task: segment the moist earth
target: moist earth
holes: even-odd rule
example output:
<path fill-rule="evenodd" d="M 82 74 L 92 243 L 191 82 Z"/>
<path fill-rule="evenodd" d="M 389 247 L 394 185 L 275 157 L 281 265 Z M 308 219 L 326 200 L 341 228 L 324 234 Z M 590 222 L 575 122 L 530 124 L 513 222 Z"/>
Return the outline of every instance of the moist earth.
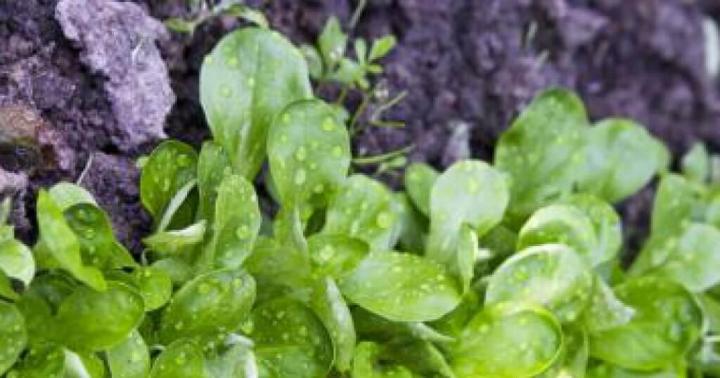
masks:
<path fill-rule="evenodd" d="M 351 35 L 371 38 L 391 33 L 397 36 L 399 44 L 385 61 L 386 73 L 379 78 L 393 95 L 407 90 L 406 98 L 386 114 L 388 118 L 406 122 L 402 129 L 367 128 L 353 141 L 356 155 L 375 154 L 413 145 L 409 158 L 443 167 L 462 157 L 490 158 L 499 134 L 540 89 L 557 85 L 572 88 L 583 97 L 592 120 L 618 115 L 638 120 L 666 142 L 677 157 L 697 141 L 704 141 L 712 151 L 720 152 L 720 89 L 706 67 L 703 22 L 708 17 L 720 17 L 720 7 L 714 1 L 672 0 L 370 0 Z M 93 0 L 90 7 L 77 7 L 77 1 L 57 0 L 0 0 L 0 120 L 21 116 L 27 120 L 30 144 L 9 146 L 0 124 L 0 195 L 16 196 L 13 217 L 19 236 L 30 243 L 34 237 L 33 198 L 38 189 L 60 180 L 80 181 L 110 214 L 119 238 L 135 252 L 143 249 L 139 239 L 149 229 L 149 218 L 139 204 L 135 158 L 149 151 L 164 133 L 196 145 L 209 134 L 198 101 L 198 72 L 202 58 L 226 32 L 242 24 L 225 16 L 203 24 L 192 36 L 166 33 L 156 20 L 193 16 L 185 0 L 149 0 L 103 7 L 104 0 Z M 263 10 L 272 25 L 297 43 L 314 41 L 328 16 L 335 15 L 347 26 L 358 2 L 347 0 L 256 0 L 247 2 Z M 646 233 L 653 192 L 650 186 L 621 205 L 629 251 L 635 250 Z M 349 106 L 357 105 L 357 98 L 350 97 Z M 83 38 L 76 30 L 89 30 Z M 87 15 L 95 9 L 101 16 Z"/>

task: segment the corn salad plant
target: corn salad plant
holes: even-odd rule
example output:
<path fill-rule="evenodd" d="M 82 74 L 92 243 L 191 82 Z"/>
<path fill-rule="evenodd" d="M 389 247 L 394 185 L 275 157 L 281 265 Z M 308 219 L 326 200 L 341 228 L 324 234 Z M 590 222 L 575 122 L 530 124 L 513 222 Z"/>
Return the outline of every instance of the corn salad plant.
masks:
<path fill-rule="evenodd" d="M 205 59 L 201 74 L 201 99 L 213 137 L 198 150 L 176 140 L 163 141 L 143 163 L 140 185 L 141 202 L 154 219 L 153 233 L 143 240 L 147 248 L 137 262 L 114 237 L 109 219 L 86 190 L 65 182 L 40 191 L 37 200 L 38 241 L 31 249 L 14 239 L 5 204 L 0 225 L 0 376 L 23 377 L 296 377 L 694 377 L 720 375 L 720 230 L 720 186 L 711 173 L 714 159 L 700 145 L 683 159 L 681 174 L 668 173 L 668 150 L 639 125 L 627 119 L 606 119 L 591 125 L 581 101 L 565 89 L 551 89 L 538 95 L 499 139 L 493 163 L 476 160 L 459 161 L 443 172 L 418 162 L 406 168 L 405 191 L 394 191 L 368 176 L 352 173 L 350 135 L 336 109 L 313 96 L 306 61 L 298 49 L 277 32 L 261 28 L 245 28 L 227 35 Z M 653 211 L 650 237 L 633 264 L 627 269 L 618 262 L 623 240 L 620 219 L 612 205 L 640 190 L 658 174 L 660 178 Z M 258 193 L 269 193 L 278 206 L 275 212 L 259 205 Z M 267 166 L 264 182 L 257 176 Z"/>

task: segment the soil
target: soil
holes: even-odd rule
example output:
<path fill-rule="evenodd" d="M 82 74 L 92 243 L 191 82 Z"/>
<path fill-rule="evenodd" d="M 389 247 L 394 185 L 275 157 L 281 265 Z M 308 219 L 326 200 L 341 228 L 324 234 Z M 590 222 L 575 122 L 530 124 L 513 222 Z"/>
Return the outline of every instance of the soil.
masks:
<path fill-rule="evenodd" d="M 498 136 L 533 95 L 547 86 L 560 85 L 575 89 L 585 100 L 591 117 L 625 116 L 636 119 L 665 141 L 677 157 L 696 141 L 704 141 L 712 151 L 720 151 L 720 88 L 706 71 L 702 22 L 705 17 L 720 17 L 720 7 L 714 1 L 672 0 L 370 0 L 353 34 L 370 38 L 393 32 L 400 44 L 385 61 L 384 81 L 392 94 L 407 90 L 408 96 L 386 116 L 406 122 L 405 129 L 367 128 L 354 142 L 357 154 L 373 154 L 412 145 L 411 158 L 441 167 L 468 155 L 489 160 Z M 134 142 L 122 137 L 127 120 L 117 115 L 116 93 L 107 88 L 112 76 L 88 63 L 86 47 L 67 39 L 55 17 L 56 0 L 0 0 L 0 114 L 5 106 L 22 106 L 40 120 L 37 133 L 41 145 L 39 163 L 20 167 L 0 149 L 0 166 L 17 179 L 0 182 L 0 193 L 15 193 L 25 199 L 18 202 L 14 219 L 21 237 L 29 241 L 33 239 L 32 200 L 37 189 L 60 180 L 77 180 L 84 170 L 82 182 L 109 212 L 121 240 L 137 252 L 141 247 L 139 239 L 150 222 L 138 203 L 137 172 L 132 159 L 150 150 L 155 140 Z M 198 71 L 202 58 L 226 32 L 241 25 L 235 20 L 221 17 L 201 26 L 192 37 L 177 34 L 157 40 L 176 100 L 166 120 L 166 135 L 196 144 L 209 135 L 198 102 Z M 346 26 L 357 3 L 349 0 L 258 0 L 249 2 L 264 10 L 272 26 L 297 43 L 313 41 L 329 15 L 337 15 Z M 646 232 L 653 190 L 647 188 L 621 205 L 629 247 L 634 250 Z M 189 15 L 186 0 L 136 0 L 140 7 L 157 20 Z M 29 182 L 27 188 L 12 183 Z"/>

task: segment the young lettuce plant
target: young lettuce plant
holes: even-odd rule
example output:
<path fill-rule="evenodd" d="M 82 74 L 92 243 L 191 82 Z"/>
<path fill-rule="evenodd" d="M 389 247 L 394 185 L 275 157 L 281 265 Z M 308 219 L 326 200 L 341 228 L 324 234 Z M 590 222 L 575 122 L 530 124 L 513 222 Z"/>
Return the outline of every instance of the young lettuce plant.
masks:
<path fill-rule="evenodd" d="M 137 263 L 113 236 L 108 218 L 85 189 L 64 182 L 39 193 L 37 203 L 39 238 L 32 250 L 14 239 L 4 205 L 0 225 L 0 375 L 11 377 L 66 376 L 101 377 L 368 377 L 578 377 L 719 376 L 720 262 L 720 196 L 711 172 L 711 156 L 696 149 L 685 159 L 683 176 L 666 172 L 668 154 L 660 143 L 631 121 L 610 119 L 591 127 L 580 99 L 563 88 L 540 93 L 500 139 L 494 164 L 477 160 L 461 160 L 442 172 L 418 163 L 407 168 L 405 191 L 396 192 L 369 176 L 351 173 L 350 132 L 333 107 L 312 96 L 305 60 L 291 43 L 268 29 L 244 28 L 225 37 L 206 59 L 202 69 L 201 98 L 214 137 L 198 151 L 178 141 L 163 141 L 144 162 L 140 182 L 141 201 L 153 219 L 153 232 L 144 241 L 147 248 Z M 619 216 L 611 205 L 637 191 L 659 172 L 661 177 L 653 212 L 651 235 L 635 263 L 625 272 L 619 263 L 622 235 Z M 276 211 L 260 205 L 256 176 L 267 161 L 266 190 L 278 202 Z"/>

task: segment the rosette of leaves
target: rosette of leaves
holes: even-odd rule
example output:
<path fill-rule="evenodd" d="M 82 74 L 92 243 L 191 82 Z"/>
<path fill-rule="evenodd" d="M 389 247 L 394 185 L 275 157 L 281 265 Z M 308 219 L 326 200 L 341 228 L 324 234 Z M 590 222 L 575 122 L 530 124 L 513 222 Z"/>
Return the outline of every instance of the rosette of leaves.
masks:
<path fill-rule="evenodd" d="M 11 226 L 0 225 L 0 373 L 11 377 L 62 376 L 111 377 L 579 377 L 716 376 L 720 370 L 717 342 L 720 333 L 718 195 L 710 155 L 696 148 L 684 159 L 682 176 L 663 172 L 668 161 L 664 147 L 635 123 L 610 119 L 590 127 L 579 99 L 562 88 L 540 94 L 501 138 L 494 164 L 477 160 L 459 161 L 442 172 L 418 162 L 407 169 L 404 191 L 395 191 L 369 176 L 351 172 L 351 148 L 348 130 L 333 108 L 307 91 L 308 74 L 295 46 L 268 29 L 248 28 L 227 35 L 205 61 L 202 70 L 203 105 L 214 137 L 198 150 L 179 141 L 163 141 L 144 162 L 140 182 L 141 202 L 153 219 L 153 232 L 144 239 L 146 249 L 135 260 L 114 237 L 109 219 L 86 190 L 66 182 L 40 192 L 37 200 L 38 240 L 32 249 L 14 239 Z M 626 271 L 621 267 L 622 229 L 613 203 L 642 188 L 657 172 L 662 172 L 655 203 L 650 237 L 635 263 Z M 266 192 L 277 206 L 260 206 Z M 254 180 L 265 164 L 264 180 Z"/>

